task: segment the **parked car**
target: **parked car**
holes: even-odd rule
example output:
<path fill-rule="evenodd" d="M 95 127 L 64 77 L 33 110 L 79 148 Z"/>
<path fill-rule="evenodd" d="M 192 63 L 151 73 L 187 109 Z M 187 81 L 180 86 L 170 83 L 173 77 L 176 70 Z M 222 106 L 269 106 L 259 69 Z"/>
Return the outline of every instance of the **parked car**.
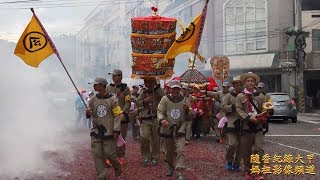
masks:
<path fill-rule="evenodd" d="M 270 96 L 274 109 L 274 113 L 271 119 L 279 119 L 286 120 L 291 119 L 293 124 L 297 122 L 297 110 L 295 101 L 294 101 L 288 93 L 274 92 L 272 93 L 268 93 Z"/>

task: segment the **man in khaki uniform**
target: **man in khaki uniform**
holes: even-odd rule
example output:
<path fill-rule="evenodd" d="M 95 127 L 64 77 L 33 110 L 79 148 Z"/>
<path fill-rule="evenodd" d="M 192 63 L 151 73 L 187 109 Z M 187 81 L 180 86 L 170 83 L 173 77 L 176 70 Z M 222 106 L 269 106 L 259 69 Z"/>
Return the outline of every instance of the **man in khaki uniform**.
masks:
<path fill-rule="evenodd" d="M 223 113 L 225 113 L 228 120 L 226 127 L 226 131 L 225 131 L 228 138 L 228 142 L 226 146 L 226 158 L 227 162 L 226 169 L 229 171 L 233 170 L 238 171 L 241 169 L 239 167 L 241 158 L 240 145 L 240 118 L 236 110 L 236 96 L 243 91 L 243 84 L 240 76 L 234 76 L 232 82 L 233 86 L 235 90 L 226 95 L 226 96 L 222 104 L 222 109 Z"/>
<path fill-rule="evenodd" d="M 133 96 L 131 98 L 131 104 L 129 114 L 130 123 L 131 123 L 132 136 L 135 141 L 138 141 L 140 135 L 139 130 L 139 125 L 137 121 L 137 118 L 138 110 L 136 106 L 137 97 Z"/>
<path fill-rule="evenodd" d="M 272 102 L 272 101 L 269 94 L 268 95 L 265 89 L 265 84 L 262 82 L 261 82 L 259 83 L 258 84 L 257 88 L 258 92 L 259 92 L 265 96 L 265 101 L 268 102 Z M 263 127 L 264 129 L 263 133 L 264 135 L 268 132 L 269 128 L 268 122 L 266 123 L 265 123 Z"/>
<path fill-rule="evenodd" d="M 141 144 L 141 153 L 143 160 L 143 164 L 146 166 L 150 164 L 153 165 L 157 165 L 159 160 L 160 152 L 160 138 L 158 130 L 159 130 L 159 124 L 157 118 L 157 108 L 159 103 L 161 99 L 164 95 L 164 91 L 160 88 L 160 84 L 158 84 L 155 78 L 145 78 L 144 81 L 145 86 L 147 89 L 139 96 L 137 100 L 138 114 L 139 119 L 141 122 L 140 134 L 141 138 L 140 142 Z M 151 145 L 151 150 L 149 149 Z"/>
<path fill-rule="evenodd" d="M 190 144 L 190 140 L 192 133 L 192 114 L 188 114 L 190 115 L 186 118 L 186 144 Z M 192 97 L 189 92 L 189 86 L 185 84 L 182 87 L 182 95 L 184 96 L 186 103 L 184 104 L 191 104 L 192 98 Z"/>
<path fill-rule="evenodd" d="M 184 178 L 181 172 L 185 169 L 184 162 L 185 155 L 184 154 L 185 139 L 186 121 L 187 118 L 191 112 L 190 109 L 191 108 L 190 103 L 187 102 L 185 97 L 180 93 L 181 87 L 180 81 L 175 80 L 170 83 L 170 93 L 162 98 L 159 104 L 157 114 L 159 122 L 161 125 L 160 132 L 160 136 L 163 137 L 164 142 L 165 146 L 165 157 L 168 168 L 167 171 L 167 176 L 172 176 L 175 166 L 178 173 L 178 179 L 183 180 Z M 174 164 L 174 160 L 176 160 L 176 167 Z"/>
<path fill-rule="evenodd" d="M 221 100 L 221 104 L 223 102 L 225 97 L 229 92 L 230 84 L 227 82 L 223 82 L 222 86 L 223 88 L 223 90 L 221 91 L 219 91 Z"/>
<path fill-rule="evenodd" d="M 220 119 L 219 119 L 215 116 L 219 113 L 222 113 L 222 116 L 224 116 L 224 113 L 222 112 L 220 112 L 220 107 L 222 104 L 226 96 L 229 92 L 229 89 L 230 85 L 228 82 L 224 82 L 222 86 L 223 86 L 223 90 L 222 91 L 214 92 L 207 92 L 207 95 L 214 98 L 213 104 L 212 109 L 213 107 L 213 117 L 212 115 L 213 121 L 213 127 L 216 135 L 217 141 L 217 142 L 222 143 L 223 143 L 223 138 L 221 133 L 222 129 L 218 128 L 218 124 Z"/>
<path fill-rule="evenodd" d="M 122 71 L 118 69 L 114 69 L 112 73 L 108 73 L 112 75 L 113 82 L 115 82 L 107 86 L 107 92 L 117 97 L 119 105 L 123 112 L 124 117 L 121 122 L 121 134 L 124 140 L 126 138 L 127 134 L 129 120 L 129 116 L 128 115 L 130 107 L 131 101 L 131 92 L 129 87 L 124 83 L 122 83 Z M 121 164 L 125 163 L 124 162 L 125 152 L 125 145 L 124 145 L 120 147 L 117 147 L 117 156 L 120 163 Z"/>
<path fill-rule="evenodd" d="M 95 167 L 97 175 L 97 179 L 106 180 L 106 172 L 107 168 L 106 159 L 109 159 L 112 166 L 114 167 L 116 176 L 121 176 L 121 168 L 119 163 L 117 159 L 116 150 L 116 142 L 120 133 L 121 120 L 122 116 L 122 111 L 118 104 L 118 101 L 116 97 L 106 91 L 107 79 L 97 77 L 93 83 L 94 85 L 94 90 L 99 92 L 89 100 L 89 109 L 86 110 L 86 114 L 87 118 L 93 117 L 93 127 L 90 132 L 91 140 L 91 147 L 93 155 Z"/>
<path fill-rule="evenodd" d="M 265 97 L 266 102 L 268 102 L 270 98 L 270 97 L 269 93 L 268 95 L 265 89 L 265 84 L 263 82 L 259 82 L 261 83 L 258 83 L 257 87 L 257 91 L 264 95 Z"/>
<path fill-rule="evenodd" d="M 256 83 L 260 82 L 260 77 L 252 72 L 241 75 L 241 79 L 244 84 L 245 88 L 243 92 L 237 95 L 236 100 L 236 110 L 241 118 L 241 127 L 242 125 L 241 134 L 241 152 L 243 157 L 243 161 L 245 173 L 245 179 L 253 179 L 251 178 L 259 179 L 263 179 L 263 177 L 257 174 L 251 174 L 251 169 L 252 165 L 250 162 L 250 158 L 252 154 L 252 147 L 254 146 L 257 154 L 259 155 L 261 164 L 262 167 L 262 156 L 264 155 L 264 151 L 263 146 L 264 142 L 262 130 L 263 130 L 263 125 L 261 121 L 257 120 L 256 116 L 262 112 L 263 103 L 265 103 L 265 99 L 264 95 L 260 93 L 255 90 Z"/>
<path fill-rule="evenodd" d="M 135 85 L 133 86 L 132 87 L 131 95 L 137 98 L 138 98 L 139 94 L 140 96 L 139 91 L 139 86 Z"/>

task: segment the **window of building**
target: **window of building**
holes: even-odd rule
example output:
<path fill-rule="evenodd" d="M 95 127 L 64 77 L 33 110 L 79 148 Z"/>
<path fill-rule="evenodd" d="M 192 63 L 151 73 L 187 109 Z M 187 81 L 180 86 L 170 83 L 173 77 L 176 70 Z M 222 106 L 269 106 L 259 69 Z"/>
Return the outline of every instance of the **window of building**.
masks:
<path fill-rule="evenodd" d="M 313 29 L 312 32 L 312 51 L 320 51 L 320 30 L 318 29 Z"/>
<path fill-rule="evenodd" d="M 224 7 L 224 50 L 225 54 L 240 54 L 260 52 L 267 52 L 267 31 L 268 33 L 267 24 L 267 0 L 228 0 Z"/>

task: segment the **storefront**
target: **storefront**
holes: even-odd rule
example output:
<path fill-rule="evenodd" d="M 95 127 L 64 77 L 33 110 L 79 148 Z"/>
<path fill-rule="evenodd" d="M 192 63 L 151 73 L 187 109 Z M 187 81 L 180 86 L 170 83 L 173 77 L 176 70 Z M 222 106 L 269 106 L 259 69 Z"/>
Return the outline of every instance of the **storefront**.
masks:
<path fill-rule="evenodd" d="M 308 69 L 304 71 L 305 87 L 306 96 L 310 97 L 310 98 L 312 101 L 312 109 L 320 109 L 320 69 Z"/>
<path fill-rule="evenodd" d="M 231 81 L 232 77 L 236 75 L 242 74 L 248 72 L 253 72 L 257 74 L 261 77 L 261 81 L 265 83 L 267 92 L 282 92 L 286 91 L 287 87 L 281 83 L 282 77 L 284 73 L 279 67 L 277 54 L 273 53 L 268 53 L 264 54 L 241 55 L 233 56 L 228 56 L 230 64 L 230 68 L 229 77 L 227 81 Z M 212 76 L 212 71 L 210 63 L 208 61 L 204 69 L 204 74 L 207 76 Z M 222 84 L 218 80 L 217 83 Z"/>

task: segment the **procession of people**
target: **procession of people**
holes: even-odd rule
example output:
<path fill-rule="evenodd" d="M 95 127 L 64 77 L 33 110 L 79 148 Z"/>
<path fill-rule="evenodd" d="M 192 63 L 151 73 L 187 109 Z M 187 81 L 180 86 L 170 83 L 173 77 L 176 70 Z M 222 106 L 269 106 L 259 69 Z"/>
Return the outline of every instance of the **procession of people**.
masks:
<path fill-rule="evenodd" d="M 98 179 L 107 179 L 107 168 L 114 167 L 116 177 L 122 175 L 121 166 L 125 163 L 132 163 L 125 160 L 125 143 L 119 144 L 119 140 L 124 142 L 127 136 L 129 122 L 131 128 L 133 139 L 140 143 L 141 163 L 144 167 L 156 166 L 160 163 L 165 163 L 167 167 L 165 174 L 169 177 L 176 173 L 177 179 L 184 180 L 184 169 L 189 165 L 184 163 L 186 158 L 184 151 L 192 141 L 199 140 L 208 134 L 211 128 L 217 141 L 211 140 L 214 144 L 226 146 L 225 159 L 227 171 L 244 172 L 244 179 L 264 179 L 258 174 L 251 173 L 251 164 L 250 159 L 252 154 L 258 154 L 261 158 L 264 153 L 264 135 L 263 131 L 266 123 L 266 118 L 261 118 L 263 113 L 268 113 L 267 116 L 271 115 L 272 111 L 263 109 L 267 94 L 260 93 L 258 89 L 261 89 L 260 77 L 256 74 L 251 72 L 236 76 L 229 82 L 223 82 L 223 91 L 208 91 L 206 86 L 201 87 L 184 83 L 179 80 L 173 80 L 168 83 L 168 94 L 160 85 L 155 78 L 144 78 L 144 88 L 138 95 L 139 86 L 135 85 L 131 87 L 121 81 L 122 77 L 122 71 L 116 68 L 111 74 L 114 82 L 109 85 L 105 78 L 97 77 L 92 84 L 94 89 L 98 93 L 89 99 L 86 115 L 88 119 L 92 120 L 93 127 L 90 131 L 92 151 Z M 163 148 L 164 160 L 159 159 L 161 150 Z M 208 123 L 203 118 L 209 114 Z M 230 85 L 234 89 L 229 93 Z M 205 124 L 210 127 L 201 128 Z M 216 106 L 217 102 L 221 105 Z M 225 141 L 221 142 L 222 137 Z"/>

